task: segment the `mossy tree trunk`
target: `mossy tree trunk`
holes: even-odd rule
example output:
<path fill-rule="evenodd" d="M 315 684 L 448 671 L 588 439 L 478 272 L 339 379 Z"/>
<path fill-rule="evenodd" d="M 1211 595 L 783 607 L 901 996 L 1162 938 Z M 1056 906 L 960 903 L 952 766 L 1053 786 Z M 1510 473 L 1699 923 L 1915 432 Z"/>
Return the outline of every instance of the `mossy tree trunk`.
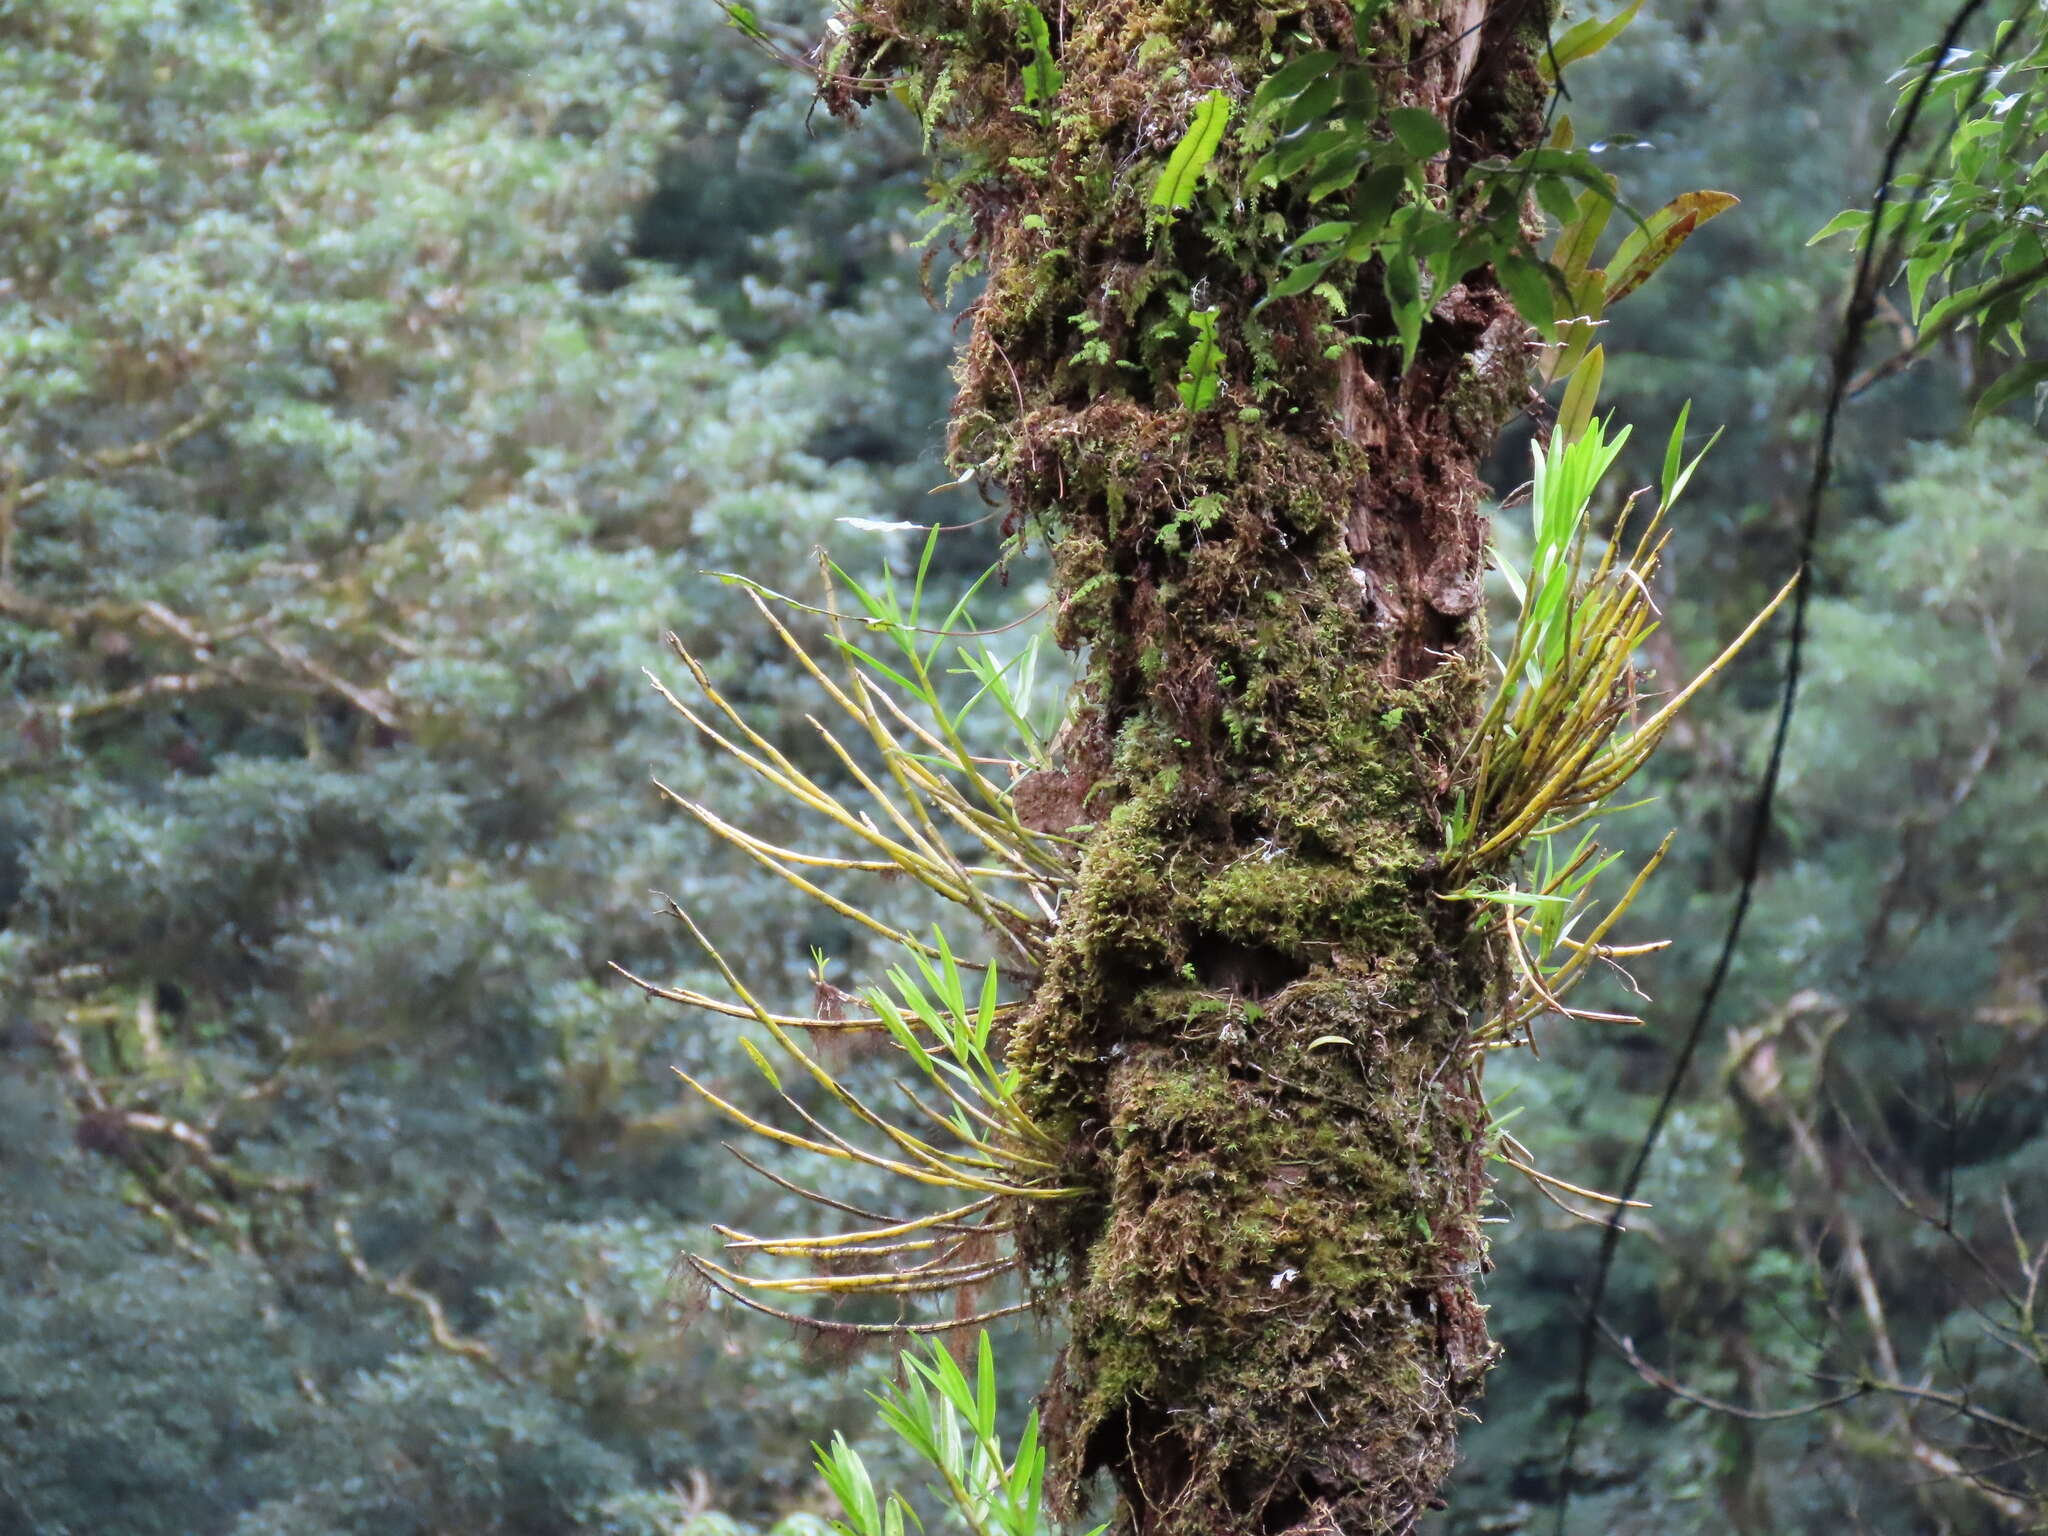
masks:
<path fill-rule="evenodd" d="M 1158 171 L 1211 91 L 1242 106 L 1278 66 L 1316 49 L 1360 57 L 1348 6 L 1268 7 L 1232 0 L 1049 1 L 1042 36 L 1024 1 L 867 0 L 843 15 L 825 86 L 840 108 L 895 79 L 961 171 L 951 190 L 988 274 L 962 364 L 952 447 L 1005 482 L 1016 519 L 1044 534 L 1055 562 L 1058 638 L 1086 657 L 1086 678 L 1057 771 L 1019 786 L 1026 815 L 1084 839 L 1079 885 L 1013 1049 L 1035 1114 L 1067 1137 L 1072 1178 L 1100 1192 L 1035 1219 L 1026 1239 L 1043 1288 L 1072 1327 L 1047 1403 L 1058 1487 L 1108 1469 L 1136 1533 L 1400 1532 L 1430 1505 L 1454 1457 L 1456 1425 L 1495 1355 L 1479 1302 L 1487 1120 L 1470 1030 L 1491 978 L 1465 904 L 1442 900 L 1443 825 L 1483 683 L 1479 462 L 1527 391 L 1531 336 L 1485 267 L 1432 295 L 1416 356 L 1404 369 L 1376 263 L 1355 269 L 1342 288 L 1256 306 L 1290 240 L 1328 215 L 1297 190 L 1245 187 L 1243 157 L 1226 142 L 1202 199 L 1170 219 L 1148 205 Z M 1409 0 L 1380 12 L 1364 42 L 1381 73 L 1380 110 L 1423 108 L 1447 128 L 1451 147 L 1428 171 L 1440 206 L 1456 207 L 1463 167 L 1539 141 L 1546 0 Z M 1189 404 L 1191 312 L 1214 311 L 1219 391 Z"/>

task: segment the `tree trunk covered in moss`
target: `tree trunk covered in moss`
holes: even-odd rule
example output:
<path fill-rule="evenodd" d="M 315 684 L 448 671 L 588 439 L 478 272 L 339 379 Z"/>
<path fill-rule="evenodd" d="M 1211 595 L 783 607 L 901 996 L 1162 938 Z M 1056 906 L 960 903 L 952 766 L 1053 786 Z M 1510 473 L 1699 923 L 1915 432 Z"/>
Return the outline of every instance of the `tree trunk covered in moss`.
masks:
<path fill-rule="evenodd" d="M 1021 1 L 869 0 L 844 14 L 826 88 L 842 109 L 894 78 L 963 172 L 952 189 L 988 275 L 963 360 L 952 434 L 957 461 L 989 465 L 1055 561 L 1058 639 L 1087 658 L 1081 703 L 1061 742 L 1061 769 L 1019 786 L 1026 817 L 1083 838 L 1080 880 L 1013 1048 L 1033 1113 L 1068 1139 L 1071 1178 L 1100 1193 L 1028 1218 L 1027 1244 L 1043 1289 L 1072 1327 L 1047 1403 L 1057 1489 L 1108 1468 L 1139 1533 L 1407 1531 L 1453 1464 L 1456 1424 L 1495 1355 L 1479 1303 L 1486 1112 L 1469 1031 L 1492 978 L 1463 904 L 1441 900 L 1443 825 L 1483 686 L 1479 463 L 1527 389 L 1530 335 L 1486 268 L 1438 293 L 1405 371 L 1376 264 L 1352 269 L 1343 289 L 1254 306 L 1280 275 L 1283 247 L 1330 212 L 1295 190 L 1246 187 L 1244 154 L 1227 139 L 1202 197 L 1170 220 L 1148 205 L 1159 170 L 1212 90 L 1242 108 L 1273 69 L 1315 49 L 1359 57 L 1348 6 L 1267 7 L 1235 0 L 1049 1 L 1042 45 Z M 1549 0 L 1406 0 L 1378 16 L 1366 44 L 1382 68 L 1379 109 L 1424 108 L 1448 128 L 1452 147 L 1429 171 L 1448 207 L 1467 163 L 1537 143 L 1545 93 L 1536 71 Z M 1188 401 L 1193 311 L 1214 310 L 1221 354 L 1214 402 Z"/>

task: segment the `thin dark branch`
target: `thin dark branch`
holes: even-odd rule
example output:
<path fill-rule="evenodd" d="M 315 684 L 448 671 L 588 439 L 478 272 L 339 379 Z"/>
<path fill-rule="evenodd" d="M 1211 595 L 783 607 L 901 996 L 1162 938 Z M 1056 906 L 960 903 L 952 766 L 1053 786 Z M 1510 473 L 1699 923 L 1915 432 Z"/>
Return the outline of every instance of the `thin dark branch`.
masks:
<path fill-rule="evenodd" d="M 2048 1451 L 2048 1434 L 1974 1404 L 1964 1394 L 1944 1392 L 1903 1382 L 1867 1377 L 1859 1380 L 1859 1390 L 1880 1392 L 1939 1407 L 1982 1427 L 1996 1430 Z"/>
<path fill-rule="evenodd" d="M 1941 325 L 1921 332 L 1912 342 L 1857 377 L 1849 387 L 1848 398 L 1853 401 L 1869 389 L 1905 370 L 1925 357 L 1937 341 L 1958 331 L 1970 320 L 1980 315 L 1994 303 L 2034 284 L 2048 274 L 2048 260 L 1999 279 L 1973 303 L 1945 317 Z"/>
<path fill-rule="evenodd" d="M 1996 1269 L 1956 1227 L 1952 1210 L 1941 1217 L 1923 1209 L 1880 1163 L 1873 1150 L 1856 1131 L 1848 1116 L 1830 1093 L 1826 1101 L 1840 1120 L 1839 1130 L 1879 1185 L 1900 1209 L 1915 1220 L 1942 1234 L 1964 1255 L 2010 1306 L 2019 1307 L 2019 1298 Z"/>
<path fill-rule="evenodd" d="M 1632 1340 L 1617 1333 L 1603 1318 L 1597 1324 L 1611 1345 L 1646 1383 L 1681 1400 L 1725 1416 L 1751 1422 L 1777 1422 L 1805 1417 L 1841 1406 L 1865 1396 L 1872 1388 L 1859 1383 L 1830 1397 L 1794 1407 L 1774 1409 L 1749 1408 L 1711 1397 L 1688 1388 L 1647 1362 L 1634 1347 Z"/>
<path fill-rule="evenodd" d="M 1715 965 L 1621 1191 L 1622 1199 L 1633 1199 L 1689 1072 L 1730 972 L 1754 898 L 1800 684 L 1822 510 L 1833 477 L 1837 430 L 1886 272 L 1896 268 L 1904 224 L 1881 253 L 1877 235 L 1894 191 L 1898 168 L 1934 80 L 1959 36 L 1984 8 L 1987 0 L 1964 0 L 1952 16 L 1933 55 L 1923 71 L 1887 144 L 1871 214 L 1872 238 L 1864 245 L 1831 363 L 1829 388 L 1801 525 L 1798 566 L 1803 575 L 1796 592 L 1784 681 L 1768 760 L 1749 821 L 1737 896 Z M 1606 1224 L 1581 1328 L 1577 1377 L 1560 1463 L 1559 1498 L 1554 1528 L 1560 1536 L 1567 1530 L 1577 1446 L 1591 1407 L 1590 1387 L 1602 1306 L 1620 1235 L 1620 1224 L 1612 1218 Z"/>

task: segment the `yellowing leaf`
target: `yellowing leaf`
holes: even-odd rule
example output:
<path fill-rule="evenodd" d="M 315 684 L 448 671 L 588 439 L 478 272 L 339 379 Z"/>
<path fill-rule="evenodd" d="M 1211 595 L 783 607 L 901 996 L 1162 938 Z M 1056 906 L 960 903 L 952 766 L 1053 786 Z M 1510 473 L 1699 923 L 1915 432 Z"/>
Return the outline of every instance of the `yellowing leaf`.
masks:
<path fill-rule="evenodd" d="M 782 1089 L 778 1075 L 763 1053 L 750 1041 L 742 1038 L 740 1042 L 743 1049 L 756 1067 L 778 1092 Z"/>
<path fill-rule="evenodd" d="M 1660 209 L 1629 234 L 1608 264 L 1606 303 L 1613 304 L 1639 288 L 1702 225 L 1738 203 L 1739 199 L 1725 192 L 1703 190 L 1682 194 Z"/>
<path fill-rule="evenodd" d="M 1558 329 L 1558 348 L 1544 364 L 1545 385 L 1570 376 L 1581 363 L 1594 342 L 1604 315 L 1606 275 L 1604 269 L 1592 268 L 1571 279 L 1573 315 Z"/>

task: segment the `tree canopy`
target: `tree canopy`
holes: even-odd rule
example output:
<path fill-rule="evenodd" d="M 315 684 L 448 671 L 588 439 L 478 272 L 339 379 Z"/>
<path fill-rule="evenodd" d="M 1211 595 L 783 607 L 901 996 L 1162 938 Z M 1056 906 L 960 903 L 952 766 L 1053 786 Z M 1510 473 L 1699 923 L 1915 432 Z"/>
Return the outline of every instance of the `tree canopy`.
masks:
<path fill-rule="evenodd" d="M 747 11 L 765 49 L 711 7 L 479 0 L 430 7 L 51 0 L 0 24 L 0 1147 L 0 1530 L 199 1533 L 819 1531 L 835 1511 L 809 1447 L 843 1427 L 878 1473 L 914 1487 L 905 1450 L 863 1429 L 876 1366 L 681 1284 L 676 1262 L 714 1220 L 783 1231 L 801 1202 L 726 1158 L 716 1117 L 678 1091 L 674 1066 L 757 1108 L 770 1096 L 704 1021 L 645 998 L 610 967 L 689 989 L 720 985 L 653 893 L 715 918 L 722 950 L 791 1010 L 880 979 L 883 950 L 663 803 L 648 778 L 767 838 L 797 838 L 781 802 L 667 711 L 641 669 L 675 682 L 670 629 L 778 748 L 828 778 L 815 692 L 724 571 L 815 600 L 819 544 L 856 575 L 913 573 L 930 523 L 951 523 L 928 577 L 941 612 L 1000 553 L 999 516 L 940 463 L 963 283 L 946 299 L 949 232 L 926 220 L 919 124 L 892 105 L 836 126 L 787 62 L 821 27 L 804 7 Z M 2025 304 L 1953 329 L 1941 302 L 1984 283 L 2029 296 L 2031 183 L 1997 170 L 2038 150 L 2039 88 L 2023 48 L 1982 102 L 1964 75 L 1940 105 L 1985 123 L 1945 146 L 1939 112 L 1914 144 L 1963 216 L 1914 226 L 1954 281 L 1899 275 L 1851 406 L 1818 560 L 1807 672 L 1751 926 L 1701 1061 L 1683 1085 L 1609 1286 L 1603 1344 L 1570 1496 L 1573 1530 L 2039 1529 L 2043 1447 L 1971 1414 L 2041 1424 L 2040 1317 L 2014 1305 L 2048 1232 L 2042 979 L 2048 474 L 2028 411 L 2041 342 Z M 1605 326 L 1605 403 L 1643 424 L 1615 483 L 1650 483 L 1663 422 L 1727 427 L 1680 507 L 1646 665 L 1690 678 L 1790 573 L 1829 348 L 1854 257 L 1846 240 L 1806 244 L 1838 209 L 1866 209 L 1903 64 L 1940 33 L 1945 6 L 1652 2 L 1597 61 L 1564 72 L 1579 141 L 1646 209 L 1703 186 L 1743 199 Z M 1684 941 L 1632 968 L 1655 1003 L 1640 1031 L 1538 1028 L 1543 1059 L 1496 1062 L 1492 1108 L 1559 1178 L 1614 1189 L 1664 1085 L 1728 906 L 1784 653 L 1766 639 L 1674 730 L 1628 838 L 1678 837 L 1629 926 Z M 1549 1529 L 1596 1231 L 1505 1187 L 1481 1298 L 1503 1351 L 1434 1529 Z M 1025 560 L 976 597 L 977 623 L 1033 622 L 1045 577 Z M 1004 1424 L 1011 1425 L 1053 1341 L 1005 1335 Z M 1926 1404 L 1872 1394 L 1802 1417 L 1744 1418 L 1834 1397 L 1870 1374 L 1925 1384 Z M 1485 473 L 1502 497 L 1524 480 L 1535 419 L 1519 417 Z M 850 1080 L 880 1084 L 887 1062 L 839 1044 Z M 866 1209 L 887 1196 L 856 1171 L 829 1192 Z M 928 924 L 929 906 L 896 892 L 895 921 Z"/>

